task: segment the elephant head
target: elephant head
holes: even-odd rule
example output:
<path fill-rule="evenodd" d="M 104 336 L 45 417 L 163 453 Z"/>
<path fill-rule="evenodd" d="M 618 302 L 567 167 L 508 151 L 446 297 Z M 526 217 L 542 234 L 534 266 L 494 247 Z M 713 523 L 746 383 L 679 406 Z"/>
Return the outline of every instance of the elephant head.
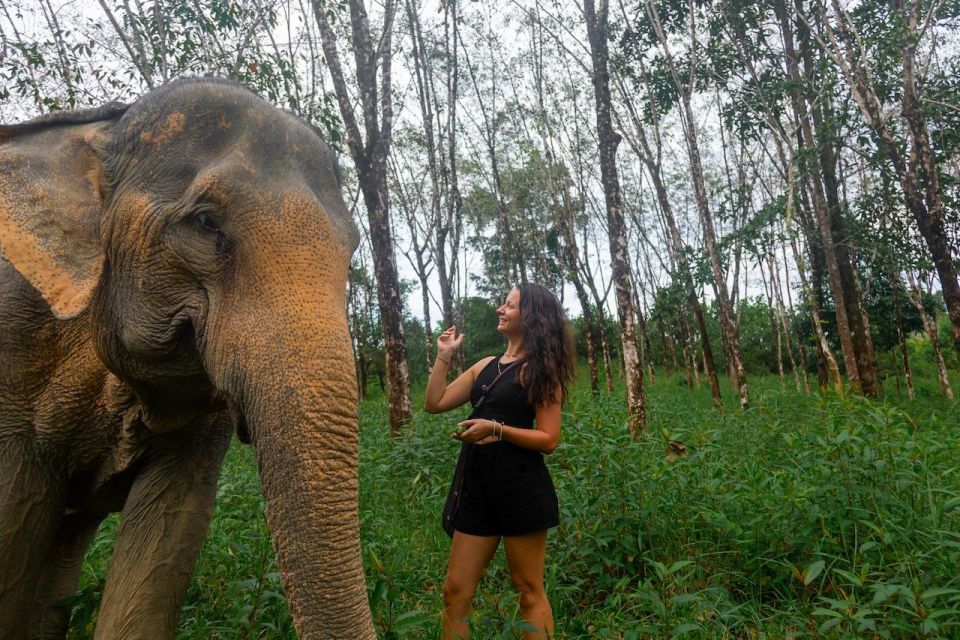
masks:
<path fill-rule="evenodd" d="M 55 114 L 18 125 L 0 127 L 0 251 L 40 294 L 58 320 L 89 318 L 90 334 L 100 359 L 131 391 L 139 418 L 150 430 L 169 433 L 212 412 L 230 409 L 242 437 L 254 446 L 266 504 L 269 525 L 296 627 L 301 637 L 373 638 L 359 548 L 356 385 L 345 311 L 345 289 L 349 260 L 359 238 L 343 202 L 335 156 L 311 127 L 294 115 L 272 107 L 242 86 L 222 80 L 179 80 L 149 93 L 130 106 L 112 104 L 99 109 Z"/>

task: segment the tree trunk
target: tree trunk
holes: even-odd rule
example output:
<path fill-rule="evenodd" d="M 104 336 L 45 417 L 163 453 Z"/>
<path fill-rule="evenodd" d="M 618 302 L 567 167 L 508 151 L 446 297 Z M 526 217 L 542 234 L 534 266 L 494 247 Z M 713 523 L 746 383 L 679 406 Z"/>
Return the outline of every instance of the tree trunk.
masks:
<path fill-rule="evenodd" d="M 656 156 L 652 152 L 643 122 L 638 115 L 621 80 L 618 76 L 617 84 L 631 121 L 637 140 L 628 137 L 628 142 L 643 163 L 653 185 L 660 211 L 664 217 L 670 236 L 669 248 L 677 265 L 678 274 L 699 331 L 704 361 L 705 372 L 710 381 L 711 393 L 715 405 L 719 407 L 721 403 L 721 396 L 715 362 L 702 307 L 694 285 L 686 250 L 663 179 L 660 158 L 660 146 L 659 123 L 648 83 L 646 89 L 653 116 L 654 140 L 656 147 Z"/>
<path fill-rule="evenodd" d="M 559 222 L 564 241 L 561 257 L 563 258 L 569 281 L 573 283 L 582 312 L 584 325 L 584 340 L 586 345 L 591 391 L 595 398 L 599 395 L 598 370 L 597 358 L 600 347 L 599 331 L 595 325 L 596 321 L 595 316 L 591 308 L 587 292 L 580 276 L 580 265 L 579 252 L 573 227 L 573 207 L 568 190 L 565 184 L 562 190 L 563 200 L 558 205 Z"/>
<path fill-rule="evenodd" d="M 821 379 L 820 388 L 824 388 L 827 380 L 832 380 L 837 393 L 842 391 L 843 385 L 838 366 L 830 348 L 823 329 L 818 301 L 812 289 L 807 283 L 803 258 L 797 246 L 795 233 L 791 233 L 788 225 L 788 234 L 790 238 L 790 245 L 801 282 L 801 286 L 808 303 L 813 321 L 820 359 L 824 364 L 825 374 Z M 794 165 L 792 164 L 788 167 L 786 219 L 790 224 L 794 215 Z"/>
<path fill-rule="evenodd" d="M 709 256 L 720 319 L 721 329 L 727 361 L 732 383 L 737 388 L 741 407 L 746 409 L 749 405 L 749 396 L 745 369 L 740 346 L 739 330 L 720 257 L 714 222 L 709 206 L 694 117 L 692 112 L 691 97 L 694 87 L 697 43 L 696 39 L 695 10 L 691 3 L 689 15 L 690 25 L 689 29 L 691 65 L 687 83 L 681 81 L 669 49 L 667 39 L 660 22 L 657 8 L 648 0 L 647 11 L 668 62 L 674 84 L 681 97 L 681 122 L 686 142 L 695 200 L 703 234 L 703 240 Z"/>
<path fill-rule="evenodd" d="M 913 302 L 921 317 L 922 322 L 930 340 L 938 373 L 938 380 L 940 385 L 941 393 L 951 401 L 955 400 L 953 394 L 942 353 L 937 329 L 936 314 L 932 320 L 924 308 L 922 297 L 922 291 L 918 283 L 908 270 L 907 274 L 913 295 Z"/>
<path fill-rule="evenodd" d="M 784 269 L 784 288 L 787 298 L 787 305 L 786 309 L 783 308 L 782 295 L 781 298 L 781 312 L 783 319 L 785 330 L 788 325 L 787 320 L 788 317 L 794 322 L 795 312 L 792 297 L 787 255 L 786 248 L 786 242 L 781 246 Z M 806 395 L 810 395 L 809 378 L 807 372 L 807 354 L 803 339 L 798 326 L 794 323 L 794 334 L 796 341 L 800 365 L 799 370 L 803 383 L 804 391 Z"/>
<path fill-rule="evenodd" d="M 636 441 L 646 429 L 646 413 L 642 367 L 640 362 L 631 292 L 630 265 L 616 159 L 616 150 L 621 138 L 612 127 L 608 63 L 608 0 L 601 0 L 595 9 L 594 0 L 584 0 L 583 9 L 591 51 L 592 77 L 596 106 L 597 128 L 599 140 L 600 166 L 606 204 L 611 263 L 619 317 L 622 328 L 623 357 L 626 380 L 630 434 Z"/>
<path fill-rule="evenodd" d="M 590 269 L 585 252 L 584 259 L 586 273 L 581 280 L 586 282 L 593 298 L 596 310 L 596 325 L 599 331 L 600 344 L 605 370 L 605 389 L 608 394 L 613 394 L 613 372 L 611 348 L 603 300 L 605 296 L 600 295 L 593 277 L 590 276 Z"/>
<path fill-rule="evenodd" d="M 385 351 L 390 431 L 395 436 L 412 418 L 408 368 L 402 319 L 402 303 L 395 259 L 389 211 L 386 165 L 392 136 L 393 111 L 391 87 L 392 31 L 395 8 L 392 0 L 386 0 L 382 35 L 376 51 L 373 46 L 367 14 L 362 0 L 349 0 L 351 44 L 354 53 L 357 86 L 359 90 L 364 134 L 360 130 L 340 60 L 337 38 L 328 21 L 325 7 L 321 0 L 314 0 L 312 4 L 321 35 L 324 54 L 333 81 L 339 108 L 346 130 L 346 140 L 357 171 L 358 180 L 367 210 Z M 378 67 L 381 73 L 378 86 L 377 74 Z"/>
<path fill-rule="evenodd" d="M 843 219 L 836 168 L 837 158 L 832 131 L 828 131 L 827 121 L 832 122 L 829 112 L 824 114 L 822 109 L 829 108 L 828 98 L 821 95 L 820 100 L 813 100 L 810 111 L 817 137 L 816 146 L 819 157 L 818 170 L 821 175 L 836 261 L 843 293 L 843 298 L 862 391 L 865 396 L 876 398 L 880 395 L 881 385 L 876 366 L 876 358 L 869 330 L 869 323 L 852 257 L 852 241 Z M 815 77 L 818 72 L 814 65 L 809 45 L 809 37 L 805 28 L 801 23 L 799 30 L 801 51 L 807 80 Z"/>
<path fill-rule="evenodd" d="M 647 372 L 647 381 L 650 386 L 656 383 L 652 351 L 649 336 L 647 332 L 647 325 L 642 301 L 636 287 L 633 287 L 633 305 L 637 315 L 637 326 L 639 330 L 639 336 L 638 340 L 641 350 L 640 354 L 641 364 L 646 366 Z"/>
<path fill-rule="evenodd" d="M 773 267 L 772 260 L 768 262 L 769 272 L 769 280 L 764 270 L 763 255 L 758 260 L 758 266 L 764 286 L 764 293 L 766 298 L 768 309 L 768 318 L 771 329 L 771 335 L 775 345 L 776 363 L 781 392 L 785 391 L 785 372 L 783 364 L 783 349 L 782 338 L 778 321 L 774 310 L 773 273 Z"/>
<path fill-rule="evenodd" d="M 436 102 L 436 92 L 433 84 L 430 59 L 427 54 L 418 14 L 412 0 L 406 0 L 406 8 L 413 45 L 411 54 L 414 61 L 414 75 L 421 115 L 431 188 L 430 210 L 433 223 L 427 225 L 428 235 L 432 233 L 432 238 L 427 240 L 427 245 L 433 247 L 432 255 L 437 267 L 437 275 L 440 282 L 441 299 L 444 327 L 452 326 L 452 296 L 446 261 L 446 238 L 449 231 L 449 217 L 444 215 L 441 207 L 443 191 L 441 162 L 438 157 L 441 145 L 435 138 L 434 116 L 433 109 Z M 432 339 L 430 332 L 428 294 L 422 270 L 420 270 L 423 293 L 427 339 L 426 350 L 429 370 L 432 366 Z"/>
<path fill-rule="evenodd" d="M 902 315 L 899 296 L 900 279 L 892 265 L 889 268 L 889 273 L 893 287 L 893 304 L 895 312 L 895 318 L 898 340 L 898 344 L 901 350 L 905 382 L 907 387 L 909 400 L 913 400 L 915 396 L 915 391 L 913 381 L 912 372 L 909 360 L 909 350 L 903 325 Z"/>
<path fill-rule="evenodd" d="M 462 205 L 459 188 L 459 178 L 456 152 L 457 108 L 459 96 L 459 64 L 458 47 L 459 39 L 458 2 L 444 3 L 444 22 L 447 65 L 445 71 L 447 95 L 447 151 L 446 161 L 449 180 L 446 207 L 446 228 L 449 232 L 441 235 L 438 231 L 437 262 L 445 327 L 455 324 L 453 283 L 458 272 L 458 257 L 462 226 Z M 451 233 L 451 263 L 448 268 L 446 262 L 446 237 Z M 463 351 L 458 350 L 458 365 L 461 373 L 463 368 Z"/>
<path fill-rule="evenodd" d="M 807 167 L 805 185 L 813 205 L 813 209 L 829 277 L 830 285 L 836 308 L 837 324 L 847 376 L 851 384 L 858 392 L 862 391 L 856 352 L 847 311 L 847 303 L 832 230 L 830 214 L 826 204 L 822 186 L 822 175 L 817 167 Z M 783 0 L 774 0 L 774 9 L 779 19 L 789 75 L 793 85 L 789 93 L 795 114 L 799 122 L 800 150 L 813 153 L 817 150 L 805 96 L 801 95 L 800 86 L 806 86 L 800 73 L 798 55 L 794 45 L 792 24 Z"/>
<path fill-rule="evenodd" d="M 902 26 L 905 33 L 902 37 L 903 83 L 902 113 L 910 146 L 908 154 L 903 151 L 881 112 L 881 104 L 869 75 L 860 63 L 860 52 L 850 31 L 846 12 L 836 0 L 832 0 L 840 39 L 824 16 L 823 24 L 828 40 L 821 43 L 837 64 L 881 152 L 888 157 L 900 183 L 906 206 L 913 216 L 930 253 L 941 284 L 941 289 L 951 323 L 956 352 L 960 364 L 960 285 L 943 218 L 943 202 L 939 179 L 939 168 L 933 153 L 916 77 L 916 50 L 919 39 L 919 1 L 913 0 L 902 4 Z"/>
<path fill-rule="evenodd" d="M 420 276 L 421 291 L 424 317 L 423 322 L 423 329 L 425 344 L 425 358 L 426 370 L 428 374 L 431 372 L 434 361 L 433 352 L 433 340 L 430 313 L 429 285 L 426 278 Z"/>

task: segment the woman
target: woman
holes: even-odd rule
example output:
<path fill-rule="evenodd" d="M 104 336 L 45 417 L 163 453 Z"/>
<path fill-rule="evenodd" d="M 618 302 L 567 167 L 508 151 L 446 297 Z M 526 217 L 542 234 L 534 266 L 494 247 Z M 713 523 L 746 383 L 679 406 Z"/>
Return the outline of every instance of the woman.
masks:
<path fill-rule="evenodd" d="M 480 360 L 449 385 L 445 383 L 452 356 L 464 338 L 453 326 L 439 335 L 437 359 L 426 388 L 425 409 L 432 414 L 453 410 L 469 400 L 473 406 L 487 393 L 474 418 L 461 422 L 452 437 L 474 445 L 466 460 L 461 503 L 454 522 L 454 532 L 444 593 L 443 639 L 466 638 L 475 590 L 502 538 L 512 581 L 520 595 L 521 616 L 537 630 L 524 633 L 524 639 L 553 637 L 553 616 L 543 583 L 547 530 L 560 522 L 556 494 L 542 456 L 555 450 L 560 439 L 561 407 L 572 373 L 572 342 L 565 312 L 554 294 L 538 284 L 520 284 L 497 310 L 499 319 L 497 330 L 507 338 L 505 354 Z M 502 378 L 490 387 L 501 371 Z"/>

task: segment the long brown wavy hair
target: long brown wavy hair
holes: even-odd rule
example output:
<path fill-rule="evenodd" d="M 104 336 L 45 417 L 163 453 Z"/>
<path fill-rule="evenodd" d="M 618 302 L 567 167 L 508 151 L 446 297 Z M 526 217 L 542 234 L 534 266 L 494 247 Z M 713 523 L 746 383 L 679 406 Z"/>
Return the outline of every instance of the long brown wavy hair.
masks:
<path fill-rule="evenodd" d="M 523 282 L 516 287 L 520 295 L 520 308 L 521 330 L 525 360 L 520 372 L 519 381 L 526 391 L 529 404 L 534 407 L 551 402 L 563 402 L 567 397 L 569 384 L 572 379 L 574 370 L 574 354 L 571 327 L 561 303 L 553 292 L 539 284 Z"/>

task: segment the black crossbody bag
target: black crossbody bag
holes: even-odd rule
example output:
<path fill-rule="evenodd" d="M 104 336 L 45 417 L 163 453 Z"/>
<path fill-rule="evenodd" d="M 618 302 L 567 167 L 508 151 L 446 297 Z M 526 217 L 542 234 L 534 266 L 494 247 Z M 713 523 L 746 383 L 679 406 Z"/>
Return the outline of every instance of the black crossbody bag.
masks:
<path fill-rule="evenodd" d="M 464 477 L 467 459 L 474 445 L 470 443 L 462 443 L 452 482 L 446 499 L 442 517 L 442 526 L 447 535 L 452 538 L 454 534 L 454 523 L 459 510 L 463 491 Z M 487 387 L 473 408 L 467 419 L 473 419 L 489 394 L 500 379 L 516 365 L 521 361 L 517 360 L 506 367 L 498 375 Z"/>

